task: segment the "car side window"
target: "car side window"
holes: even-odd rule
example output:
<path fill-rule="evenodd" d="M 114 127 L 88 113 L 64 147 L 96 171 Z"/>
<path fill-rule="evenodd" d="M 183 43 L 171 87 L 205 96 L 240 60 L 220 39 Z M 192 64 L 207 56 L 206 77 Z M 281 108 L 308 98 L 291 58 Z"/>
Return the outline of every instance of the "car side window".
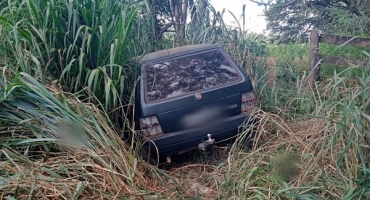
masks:
<path fill-rule="evenodd" d="M 146 66 L 144 84 L 146 87 L 147 97 L 149 101 L 155 101 L 175 97 L 194 92 L 219 86 L 240 80 L 241 77 L 238 71 L 219 50 L 212 50 L 214 51 L 205 52 L 171 59 L 155 63 L 151 63 Z"/>

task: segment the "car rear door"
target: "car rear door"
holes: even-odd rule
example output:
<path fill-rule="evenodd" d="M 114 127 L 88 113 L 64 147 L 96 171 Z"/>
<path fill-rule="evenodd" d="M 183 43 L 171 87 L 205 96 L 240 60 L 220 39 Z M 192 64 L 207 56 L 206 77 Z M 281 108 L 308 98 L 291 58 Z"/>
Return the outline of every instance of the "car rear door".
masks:
<path fill-rule="evenodd" d="M 148 63 L 143 67 L 142 80 L 142 85 L 144 93 L 143 97 L 145 102 L 141 115 L 146 116 L 156 115 L 159 124 L 163 133 L 167 133 L 179 130 L 200 126 L 211 123 L 217 123 L 217 120 L 240 114 L 241 112 L 242 93 L 253 90 L 252 85 L 245 75 L 221 48 L 199 53 L 183 55 L 166 59 L 156 62 Z"/>

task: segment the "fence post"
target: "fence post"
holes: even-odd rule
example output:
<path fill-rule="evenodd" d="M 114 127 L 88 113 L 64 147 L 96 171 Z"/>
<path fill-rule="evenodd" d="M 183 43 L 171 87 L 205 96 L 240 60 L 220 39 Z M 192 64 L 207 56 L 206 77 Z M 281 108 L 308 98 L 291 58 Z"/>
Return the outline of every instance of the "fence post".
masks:
<path fill-rule="evenodd" d="M 318 30 L 311 30 L 310 37 L 310 47 L 309 64 L 310 76 L 308 82 L 310 86 L 314 86 L 314 85 L 316 81 L 320 81 L 320 66 L 318 63 L 320 58 L 319 57 L 319 37 Z"/>

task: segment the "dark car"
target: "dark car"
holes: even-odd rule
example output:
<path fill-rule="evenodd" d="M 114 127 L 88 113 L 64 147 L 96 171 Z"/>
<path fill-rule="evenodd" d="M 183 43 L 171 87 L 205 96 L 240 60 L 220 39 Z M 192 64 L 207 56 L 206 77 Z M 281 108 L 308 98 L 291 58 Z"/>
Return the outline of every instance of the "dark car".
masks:
<path fill-rule="evenodd" d="M 251 82 L 229 54 L 221 47 L 209 44 L 199 44 L 164 50 L 148 54 L 140 59 L 140 80 L 136 86 L 135 115 L 136 128 L 141 131 L 146 141 L 144 148 L 152 153 L 157 153 L 161 156 L 165 156 L 189 149 L 198 147 L 203 149 L 206 145 L 236 136 L 239 127 L 251 113 L 256 104 L 256 99 Z"/>

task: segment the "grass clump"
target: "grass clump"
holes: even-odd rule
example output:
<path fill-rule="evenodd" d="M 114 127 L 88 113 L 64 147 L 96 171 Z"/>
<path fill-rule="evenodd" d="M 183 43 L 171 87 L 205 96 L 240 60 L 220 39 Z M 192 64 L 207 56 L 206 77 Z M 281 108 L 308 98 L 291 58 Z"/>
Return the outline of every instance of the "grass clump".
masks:
<path fill-rule="evenodd" d="M 133 82 L 136 66 L 129 64 L 129 60 L 134 56 L 141 54 L 149 50 L 141 47 L 142 39 L 138 44 L 130 40 L 135 31 L 134 25 L 139 10 L 144 10 L 145 6 L 134 1 L 127 1 L 123 3 L 111 1 L 104 1 L 78 0 L 74 1 L 62 0 L 47 1 L 43 0 L 12 0 L 2 4 L 0 23 L 3 43 L 1 51 L 6 62 L 4 64 L 10 68 L 13 73 L 24 72 L 38 79 L 42 83 L 56 81 L 63 86 L 63 90 L 73 93 L 78 93 L 89 101 L 98 105 L 109 113 L 111 118 L 117 115 L 118 107 L 129 103 L 131 96 Z M 84 91 L 90 91 L 95 97 L 89 99 L 89 93 Z M 142 26 L 147 22 L 142 20 Z"/>
<path fill-rule="evenodd" d="M 1 168 L 2 180 L 0 196 L 4 198 L 35 198 L 39 199 L 50 198 L 63 198 L 67 199 L 88 198 L 128 198 L 140 195 L 139 189 L 149 190 L 147 183 L 152 179 L 143 172 L 153 169 L 146 164 L 140 162 L 134 152 L 124 141 L 120 139 L 107 116 L 94 105 L 83 103 L 74 97 L 54 86 L 44 87 L 28 74 L 20 73 L 12 82 L 8 82 L 2 90 L 0 104 L 1 160 Z"/>

